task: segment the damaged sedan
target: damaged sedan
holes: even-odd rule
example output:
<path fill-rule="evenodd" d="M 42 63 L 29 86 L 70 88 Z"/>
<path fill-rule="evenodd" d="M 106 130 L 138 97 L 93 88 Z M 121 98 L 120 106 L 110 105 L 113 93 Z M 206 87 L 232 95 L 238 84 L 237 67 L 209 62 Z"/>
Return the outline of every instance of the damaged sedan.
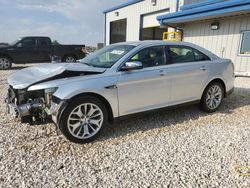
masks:
<path fill-rule="evenodd" d="M 67 63 L 45 64 L 26 68 L 18 71 L 9 76 L 8 80 L 9 86 L 6 102 L 8 108 L 8 112 L 13 118 L 17 118 L 24 123 L 45 123 L 49 120 L 53 121 L 57 127 L 68 140 L 78 143 L 83 143 L 91 141 L 97 137 L 105 126 L 120 117 L 153 110 L 185 104 L 194 103 L 199 103 L 201 108 L 207 112 L 215 112 L 220 106 L 224 97 L 233 92 L 234 84 L 234 67 L 231 60 L 220 58 L 207 50 L 193 44 L 181 42 L 146 41 L 144 42 L 138 42 L 120 43 L 108 46 L 75 63 Z"/>

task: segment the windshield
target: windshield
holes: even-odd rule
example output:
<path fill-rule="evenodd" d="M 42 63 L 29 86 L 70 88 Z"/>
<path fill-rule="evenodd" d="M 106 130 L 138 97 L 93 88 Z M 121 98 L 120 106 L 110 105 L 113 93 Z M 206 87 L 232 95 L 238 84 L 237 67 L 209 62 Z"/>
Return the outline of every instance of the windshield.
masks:
<path fill-rule="evenodd" d="M 22 39 L 18 39 L 10 43 L 11 46 L 17 45 L 15 44 L 17 43 Z"/>
<path fill-rule="evenodd" d="M 80 63 L 85 63 L 89 65 L 94 67 L 109 68 L 111 67 L 120 59 L 126 54 L 134 48 L 136 46 L 128 45 L 110 45 L 112 46 L 108 46 L 101 49 L 81 60 Z"/>

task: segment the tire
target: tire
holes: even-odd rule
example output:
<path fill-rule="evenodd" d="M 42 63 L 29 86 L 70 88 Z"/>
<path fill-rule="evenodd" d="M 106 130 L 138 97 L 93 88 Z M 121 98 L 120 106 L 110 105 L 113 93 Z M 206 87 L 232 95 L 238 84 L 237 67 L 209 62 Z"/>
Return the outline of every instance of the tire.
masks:
<path fill-rule="evenodd" d="M 221 83 L 217 82 L 213 82 L 209 84 L 204 91 L 203 94 L 200 104 L 201 109 L 206 112 L 210 113 L 214 112 L 218 110 L 221 104 L 224 97 L 225 92 L 223 87 Z"/>
<path fill-rule="evenodd" d="M 76 58 L 75 57 L 71 55 L 68 55 L 63 58 L 63 62 L 70 63 L 76 62 Z"/>
<path fill-rule="evenodd" d="M 12 66 L 12 62 L 9 58 L 5 57 L 0 57 L 0 70 L 6 70 L 11 68 Z"/>
<path fill-rule="evenodd" d="M 94 140 L 102 133 L 103 127 L 107 125 L 108 121 L 108 115 L 107 110 L 104 104 L 98 99 L 94 97 L 88 96 L 82 96 L 84 97 L 79 97 L 73 100 L 65 110 L 62 115 L 60 122 L 59 127 L 63 135 L 70 141 L 77 143 L 86 143 L 90 142 Z"/>

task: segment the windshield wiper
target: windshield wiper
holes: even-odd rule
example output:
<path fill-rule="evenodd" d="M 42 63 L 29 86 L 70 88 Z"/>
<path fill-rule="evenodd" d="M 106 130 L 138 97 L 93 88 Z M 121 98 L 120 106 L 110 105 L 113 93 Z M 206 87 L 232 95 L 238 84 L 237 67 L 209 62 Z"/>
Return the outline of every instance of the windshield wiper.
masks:
<path fill-rule="evenodd" d="M 87 66 L 94 67 L 93 65 L 89 63 L 84 62 L 81 64 L 89 65 Z"/>

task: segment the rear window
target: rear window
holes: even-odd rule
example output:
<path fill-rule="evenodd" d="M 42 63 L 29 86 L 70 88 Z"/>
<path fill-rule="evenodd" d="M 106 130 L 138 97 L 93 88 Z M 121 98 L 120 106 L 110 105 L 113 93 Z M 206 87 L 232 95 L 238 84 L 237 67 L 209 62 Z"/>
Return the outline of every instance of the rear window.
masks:
<path fill-rule="evenodd" d="M 172 64 L 173 63 L 182 63 L 198 61 L 206 61 L 211 59 L 204 54 L 197 50 L 190 47 L 182 46 L 169 46 L 169 52 Z"/>
<path fill-rule="evenodd" d="M 39 40 L 38 38 L 38 43 L 40 47 L 45 47 L 49 46 L 49 42 L 47 38 L 40 38 Z"/>

